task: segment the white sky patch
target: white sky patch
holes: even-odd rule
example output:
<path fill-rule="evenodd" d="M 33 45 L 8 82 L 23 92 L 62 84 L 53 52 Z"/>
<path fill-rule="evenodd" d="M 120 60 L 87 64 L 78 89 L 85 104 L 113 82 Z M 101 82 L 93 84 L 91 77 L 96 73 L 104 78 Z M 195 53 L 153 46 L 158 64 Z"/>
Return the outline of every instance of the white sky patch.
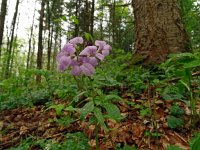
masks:
<path fill-rule="evenodd" d="M 17 30 L 18 36 L 18 37 L 23 38 L 27 38 L 28 33 L 29 34 L 28 30 L 30 30 L 30 25 L 31 27 L 34 12 L 35 6 L 35 0 L 22 0 L 19 5 L 19 10 L 18 15 L 19 19 L 18 32 Z M 14 13 L 15 10 L 16 0 L 10 0 L 8 4 L 8 7 L 6 19 L 6 26 L 10 29 Z M 34 17 L 38 18 L 39 15 L 37 11 L 36 12 L 36 16 Z M 39 23 L 38 22 L 37 20 L 37 23 L 35 18 L 35 24 Z M 39 7 L 37 4 L 36 6 L 37 10 Z M 10 33 L 10 31 L 7 32 Z"/>

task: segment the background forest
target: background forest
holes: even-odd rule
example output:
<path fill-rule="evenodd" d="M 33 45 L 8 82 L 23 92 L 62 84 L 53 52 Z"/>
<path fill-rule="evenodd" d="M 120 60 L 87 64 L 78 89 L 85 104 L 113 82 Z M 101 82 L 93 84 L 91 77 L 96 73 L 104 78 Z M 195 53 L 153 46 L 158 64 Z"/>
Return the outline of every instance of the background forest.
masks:
<path fill-rule="evenodd" d="M 85 149 L 98 149 L 102 150 L 111 149 L 121 150 L 146 149 L 186 150 L 190 149 L 195 150 L 200 150 L 200 69 L 200 0 L 168 0 L 164 1 L 156 0 L 63 0 L 2 0 L 0 13 L 0 149 L 24 150 L 49 149 L 53 150 L 66 149 L 72 150 Z M 82 54 L 89 60 L 94 60 L 95 64 L 79 60 L 77 65 L 81 71 L 75 75 L 71 72 L 75 67 L 68 63 L 66 56 L 73 60 Z M 72 48 L 77 50 L 72 56 L 65 43 L 71 44 Z M 86 46 L 96 51 L 90 53 Z M 76 37 L 82 37 L 83 41 L 78 41 Z M 61 69 L 62 64 L 67 70 Z"/>

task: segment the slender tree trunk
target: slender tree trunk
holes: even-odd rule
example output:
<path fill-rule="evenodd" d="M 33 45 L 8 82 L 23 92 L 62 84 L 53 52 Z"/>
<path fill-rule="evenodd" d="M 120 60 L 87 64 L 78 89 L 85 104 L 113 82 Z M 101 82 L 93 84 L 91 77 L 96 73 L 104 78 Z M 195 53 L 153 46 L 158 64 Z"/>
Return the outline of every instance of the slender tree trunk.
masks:
<path fill-rule="evenodd" d="M 50 36 L 54 33 L 51 32 L 51 14 L 49 1 L 47 1 L 47 16 L 48 20 L 47 24 L 48 28 L 48 45 L 47 50 L 48 48 L 47 53 L 47 70 L 50 70 L 50 66 L 51 54 L 51 37 L 53 36 Z"/>
<path fill-rule="evenodd" d="M 29 68 L 35 68 L 35 55 L 36 47 L 35 49 L 36 41 L 34 35 L 33 36 L 32 42 L 33 40 L 32 45 L 32 50 L 30 58 L 30 63 Z"/>
<path fill-rule="evenodd" d="M 103 15 L 100 20 L 100 39 L 103 39 Z M 101 12 L 103 12 L 104 8 L 105 7 L 101 6 Z"/>
<path fill-rule="evenodd" d="M 113 1 L 112 12 L 112 41 L 114 45 L 115 41 L 115 36 L 116 32 L 115 34 L 116 30 L 115 32 L 116 28 L 116 27 L 115 23 L 116 25 L 115 17 L 115 13 L 116 1 L 115 0 Z"/>
<path fill-rule="evenodd" d="M 42 0 L 41 5 L 40 15 L 39 22 L 39 28 L 38 41 L 38 45 L 37 60 L 37 69 L 42 69 L 42 63 L 43 47 L 43 26 L 44 12 L 45 2 L 46 1 Z M 37 75 L 36 78 L 37 83 L 41 83 L 41 75 Z"/>
<path fill-rule="evenodd" d="M 31 48 L 32 41 L 33 35 L 33 29 L 34 25 L 35 15 L 36 8 L 35 7 L 32 21 L 31 29 L 30 33 L 29 42 L 28 41 L 29 45 L 27 59 L 26 69 L 29 69 L 30 64 L 30 60 Z"/>
<path fill-rule="evenodd" d="M 135 57 L 141 59 L 144 64 L 151 64 L 160 63 L 166 60 L 168 54 L 173 53 L 177 53 L 184 52 L 188 51 L 189 40 L 188 40 L 183 24 L 182 19 L 180 15 L 180 11 L 176 0 L 138 0 L 133 0 L 132 2 L 134 10 L 136 36 L 135 34 Z"/>
<path fill-rule="evenodd" d="M 8 78 L 9 76 L 9 71 L 11 64 L 11 56 L 12 52 L 13 44 L 15 29 L 16 22 L 18 11 L 19 4 L 19 0 L 16 1 L 15 12 L 13 18 L 12 25 L 11 34 L 11 38 L 8 46 L 9 46 L 7 51 L 8 57 L 7 55 L 7 60 L 5 74 L 5 78 Z"/>
<path fill-rule="evenodd" d="M 14 59 L 16 53 L 18 53 L 14 51 L 18 48 L 17 46 L 13 46 L 11 54 L 11 61 L 9 73 L 11 76 L 13 67 Z M 17 36 L 18 27 L 19 23 L 20 14 L 19 12 L 18 19 L 16 26 L 16 33 L 14 38 L 14 42 L 12 43 L 16 44 L 17 42 L 18 37 Z"/>
<path fill-rule="evenodd" d="M 92 4 L 91 13 L 90 28 L 90 34 L 93 36 L 94 20 L 94 14 L 95 4 L 95 0 L 92 0 Z"/>
<path fill-rule="evenodd" d="M 7 8 L 7 0 L 2 0 L 1 7 L 0 22 L 0 56 L 1 58 L 2 51 L 1 50 L 3 39 L 4 25 L 5 19 Z"/>
<path fill-rule="evenodd" d="M 54 48 L 53 57 L 52 66 L 52 70 L 54 70 L 56 65 L 56 58 L 57 48 L 57 44 L 58 42 L 57 41 L 59 32 L 57 27 L 56 30 L 56 31 L 54 39 Z"/>
<path fill-rule="evenodd" d="M 75 15 L 78 20 L 79 17 L 79 5 L 80 7 L 79 3 L 80 5 L 80 0 L 76 0 L 75 8 L 76 10 L 75 11 Z M 77 24 L 75 24 L 75 28 L 74 37 L 77 37 L 78 35 L 79 29 L 79 25 Z"/>

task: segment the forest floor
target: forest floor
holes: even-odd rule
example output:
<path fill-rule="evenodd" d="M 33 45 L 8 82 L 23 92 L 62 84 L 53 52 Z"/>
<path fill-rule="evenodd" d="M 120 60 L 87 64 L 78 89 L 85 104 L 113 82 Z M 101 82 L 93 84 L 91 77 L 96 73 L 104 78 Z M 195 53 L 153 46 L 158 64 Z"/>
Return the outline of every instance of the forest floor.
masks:
<path fill-rule="evenodd" d="M 148 95 L 143 94 L 138 99 L 134 99 L 124 93 L 123 98 L 124 102 L 118 102 L 117 104 L 120 109 L 121 114 L 125 118 L 120 122 L 108 119 L 104 121 L 111 130 L 107 133 L 102 129 L 98 132 L 99 142 L 99 149 L 101 150 L 114 149 L 116 143 L 132 145 L 134 144 L 139 150 L 155 150 L 157 149 L 162 150 L 166 149 L 167 145 L 175 145 L 185 150 L 190 150 L 188 142 L 191 138 L 193 133 L 200 132 L 200 126 L 196 127 L 192 130 L 190 121 L 191 113 L 188 107 L 181 101 L 177 100 L 176 102 L 185 112 L 184 119 L 185 125 L 175 129 L 169 129 L 167 122 L 167 118 L 170 113 L 170 106 L 172 105 L 172 101 L 167 100 L 163 100 L 158 97 L 149 98 Z M 59 119 L 54 109 L 47 109 L 44 105 L 39 106 L 35 106 L 28 108 L 18 108 L 10 110 L 5 110 L 0 113 L 0 149 L 5 149 L 19 145 L 22 140 L 30 136 L 36 137 L 38 139 L 51 139 L 59 143 L 65 140 L 65 133 L 83 132 L 89 139 L 89 144 L 93 150 L 96 144 L 94 132 L 95 126 L 93 125 L 88 125 L 87 121 L 80 122 L 78 119 L 67 127 L 56 122 L 50 122 L 49 119 Z M 145 113 L 144 108 L 133 107 L 127 104 L 126 102 L 135 104 L 133 106 L 143 106 L 146 108 L 152 108 L 151 114 Z M 57 99 L 55 103 L 60 104 L 64 104 L 67 102 Z M 36 150 L 40 148 L 32 146 L 30 150 Z M 144 112 L 142 116 L 142 112 Z"/>

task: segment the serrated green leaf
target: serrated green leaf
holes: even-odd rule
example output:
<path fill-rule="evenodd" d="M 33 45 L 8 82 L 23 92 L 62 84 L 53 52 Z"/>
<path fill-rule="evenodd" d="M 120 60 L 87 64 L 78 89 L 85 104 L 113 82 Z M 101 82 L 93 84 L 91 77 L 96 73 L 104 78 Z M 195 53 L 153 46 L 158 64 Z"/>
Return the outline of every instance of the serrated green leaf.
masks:
<path fill-rule="evenodd" d="M 93 111 L 95 116 L 100 124 L 104 129 L 106 131 L 108 131 L 108 129 L 105 123 L 104 122 L 104 118 L 100 109 L 96 107 L 96 109 L 95 107 Z"/>
<path fill-rule="evenodd" d="M 94 108 L 94 104 L 93 101 L 91 101 L 87 103 L 81 108 L 80 113 L 80 120 L 83 121 L 88 114 L 88 113 L 92 112 Z"/>
<path fill-rule="evenodd" d="M 115 105 L 111 103 L 103 103 L 103 107 L 105 108 L 107 113 L 109 117 L 110 118 L 115 119 L 113 120 L 120 121 L 122 119 L 119 108 Z"/>

